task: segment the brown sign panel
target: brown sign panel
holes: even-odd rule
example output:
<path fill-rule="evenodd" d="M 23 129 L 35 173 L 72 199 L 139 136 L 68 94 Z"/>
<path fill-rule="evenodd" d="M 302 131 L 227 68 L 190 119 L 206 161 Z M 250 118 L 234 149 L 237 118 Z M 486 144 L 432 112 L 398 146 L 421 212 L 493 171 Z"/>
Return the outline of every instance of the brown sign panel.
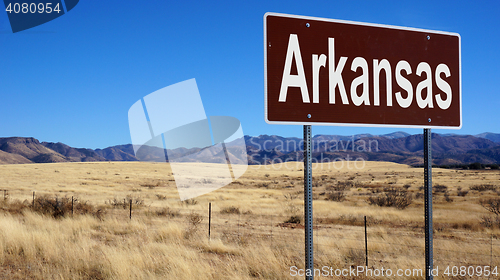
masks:
<path fill-rule="evenodd" d="M 265 89 L 265 121 L 272 124 L 300 124 L 366 126 L 390 126 L 461 129 L 461 82 L 460 37 L 457 33 L 444 32 L 316 18 L 268 13 L 264 17 Z"/>

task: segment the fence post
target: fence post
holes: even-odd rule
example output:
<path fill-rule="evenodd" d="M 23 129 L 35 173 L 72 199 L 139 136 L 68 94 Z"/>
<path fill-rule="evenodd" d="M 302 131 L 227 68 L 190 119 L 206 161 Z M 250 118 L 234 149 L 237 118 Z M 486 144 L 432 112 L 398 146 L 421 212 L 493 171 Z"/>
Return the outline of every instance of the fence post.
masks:
<path fill-rule="evenodd" d="M 241 240 L 240 237 L 240 222 L 241 214 L 242 213 L 238 214 L 238 242 L 239 244 Z"/>
<path fill-rule="evenodd" d="M 316 231 L 316 253 L 318 256 L 319 252 L 319 241 L 318 243 L 319 239 L 319 235 L 318 230 L 319 232 L 319 226 Z"/>
<path fill-rule="evenodd" d="M 36 208 L 35 207 L 35 193 L 33 190 L 33 196 L 32 205 L 32 209 Z"/>
<path fill-rule="evenodd" d="M 209 202 L 209 213 L 208 228 L 208 236 L 210 242 L 211 239 L 211 202 Z"/>
<path fill-rule="evenodd" d="M 6 194 L 7 190 L 4 190 L 4 200 L 6 200 Z"/>
<path fill-rule="evenodd" d="M 71 198 L 72 202 L 71 207 L 72 216 L 73 218 L 74 212 L 74 198 L 72 195 L 72 200 Z"/>
<path fill-rule="evenodd" d="M 272 214 L 270 219 L 271 223 L 271 228 L 270 232 L 271 242 L 271 246 L 270 246 L 272 249 L 273 239 L 273 217 Z"/>
<path fill-rule="evenodd" d="M 131 221 L 132 215 L 132 199 L 130 199 L 130 210 L 129 217 Z"/>
<path fill-rule="evenodd" d="M 364 222 L 365 238 L 365 253 L 366 263 L 366 267 L 368 267 L 368 257 L 367 240 L 367 220 L 365 215 L 364 218 Z"/>

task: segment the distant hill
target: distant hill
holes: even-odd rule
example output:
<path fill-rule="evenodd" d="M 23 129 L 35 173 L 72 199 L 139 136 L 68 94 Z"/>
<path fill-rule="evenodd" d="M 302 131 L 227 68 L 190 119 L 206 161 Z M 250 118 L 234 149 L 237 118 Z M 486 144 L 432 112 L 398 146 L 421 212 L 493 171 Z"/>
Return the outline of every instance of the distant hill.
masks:
<path fill-rule="evenodd" d="M 0 138 L 0 163 L 4 164 L 11 163 L 42 163 L 65 162 L 77 162 L 100 161 L 104 161 L 108 159 L 100 155 L 95 151 L 91 149 L 79 148 L 74 148 L 62 143 L 40 142 L 36 139 L 31 137 L 11 137 L 7 138 Z"/>
<path fill-rule="evenodd" d="M 15 155 L 21 156 L 30 162 L 40 163 L 47 162 L 62 162 L 67 161 L 64 156 L 58 153 L 51 149 L 46 147 L 40 143 L 37 139 L 30 137 L 31 138 L 17 137 L 10 137 L 8 138 L 0 138 L 0 150 Z"/>
<path fill-rule="evenodd" d="M 490 148 L 498 145 L 488 139 L 478 138 L 470 135 L 442 136 L 438 134 L 432 134 L 432 153 L 464 153 L 470 150 Z M 423 134 L 417 134 L 401 138 L 391 139 L 380 137 L 363 138 L 364 141 L 378 141 L 378 150 L 384 152 L 393 152 L 414 153 L 423 152 Z"/>
<path fill-rule="evenodd" d="M 70 161 L 74 162 L 79 161 L 85 162 L 90 161 L 102 161 L 107 160 L 101 156 L 95 151 L 91 149 L 79 148 L 74 148 L 60 142 L 56 143 L 46 142 L 42 142 L 41 144 L 46 147 L 58 153 L 65 157 L 66 161 Z"/>
<path fill-rule="evenodd" d="M 386 138 L 393 139 L 402 138 L 410 136 L 410 134 L 404 132 L 398 131 L 400 132 L 396 132 L 388 134 L 381 135 L 381 136 Z"/>
<path fill-rule="evenodd" d="M 484 138 L 492 141 L 498 143 L 500 143 L 500 135 L 499 133 L 495 133 L 485 132 L 487 133 L 482 133 L 474 136 L 481 138 Z"/>
<path fill-rule="evenodd" d="M 374 161 L 387 161 L 413 165 L 423 165 L 423 134 L 411 135 L 395 134 L 376 136 L 371 135 L 355 136 L 317 135 L 312 138 L 313 159 L 318 162 L 332 161 L 336 159 L 360 159 Z M 432 134 L 432 147 L 433 163 L 438 165 L 467 164 L 477 162 L 485 164 L 500 163 L 496 154 L 499 144 L 487 139 L 468 135 L 455 135 L 443 136 L 439 134 Z M 245 136 L 250 163 L 257 164 L 295 160 L 303 160 L 301 138 L 286 138 L 275 136 L 262 135 L 257 137 Z"/>
<path fill-rule="evenodd" d="M 133 147 L 130 143 L 126 145 L 121 145 L 110 147 L 103 149 L 97 149 L 96 148 L 95 153 L 106 160 L 115 161 L 137 161 L 138 159 L 134 156 L 134 152 Z"/>
<path fill-rule="evenodd" d="M 24 157 L 20 155 L 16 154 L 10 153 L 0 150 L 0 164 L 16 164 L 31 163 L 33 162 Z"/>
<path fill-rule="evenodd" d="M 359 134 L 350 136 L 330 135 L 315 135 L 312 139 L 314 160 L 318 162 L 332 161 L 342 159 L 360 159 L 374 161 L 387 161 L 413 165 L 423 165 L 423 134 L 410 135 L 403 132 L 395 132 L 383 135 Z M 118 145 L 101 149 L 75 148 L 62 143 L 40 142 L 36 139 L 31 137 L 9 137 L 0 139 L 0 164 L 44 163 L 57 162 L 121 161 L 148 161 L 161 162 L 168 158 L 163 148 L 143 146 L 136 157 L 132 144 Z M 467 164 L 478 162 L 485 164 L 500 163 L 500 141 L 495 142 L 500 134 L 490 133 L 484 133 L 478 135 L 432 134 L 432 149 L 433 163 L 440 165 Z M 284 137 L 273 135 L 261 135 L 256 137 L 244 136 L 249 164 L 260 164 L 284 161 L 303 161 L 302 147 L 303 143 L 301 138 L 293 137 Z M 184 161 L 194 161 L 217 162 L 219 155 L 212 154 L 208 149 L 196 148 L 187 149 L 180 148 L 169 151 L 170 156 L 182 157 Z M 228 156 L 232 159 L 238 158 L 232 155 L 244 153 L 229 142 Z"/>
<path fill-rule="evenodd" d="M 496 161 L 498 163 L 500 163 L 500 145 L 491 148 L 485 149 L 481 149 L 471 150 L 466 153 L 466 156 L 469 157 L 477 156 L 479 158 L 484 159 L 482 158 L 488 159 L 492 159 Z M 486 160 L 466 160 L 464 161 L 471 162 L 483 162 Z"/>

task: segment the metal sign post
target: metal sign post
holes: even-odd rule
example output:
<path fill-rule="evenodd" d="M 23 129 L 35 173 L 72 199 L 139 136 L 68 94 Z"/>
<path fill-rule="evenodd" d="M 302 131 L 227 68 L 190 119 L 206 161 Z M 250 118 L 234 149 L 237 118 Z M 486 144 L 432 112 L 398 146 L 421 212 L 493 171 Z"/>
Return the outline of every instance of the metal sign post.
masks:
<path fill-rule="evenodd" d="M 425 258 L 426 276 L 426 280 L 432 280 L 433 278 L 431 273 L 433 268 L 433 230 L 432 207 L 432 166 L 431 143 L 431 128 L 424 128 L 424 183 L 425 225 Z"/>
<path fill-rule="evenodd" d="M 313 214 L 312 181 L 312 169 L 311 126 L 309 125 L 303 125 L 304 135 L 304 150 L 303 148 L 304 156 L 304 212 L 305 234 L 305 270 L 306 280 L 314 280 L 313 252 Z"/>

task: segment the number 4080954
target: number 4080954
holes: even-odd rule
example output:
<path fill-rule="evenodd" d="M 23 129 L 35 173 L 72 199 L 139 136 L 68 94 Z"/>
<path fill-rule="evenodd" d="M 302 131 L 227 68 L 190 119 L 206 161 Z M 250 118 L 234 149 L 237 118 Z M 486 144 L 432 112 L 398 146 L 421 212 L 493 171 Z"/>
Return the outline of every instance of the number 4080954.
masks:
<path fill-rule="evenodd" d="M 498 275 L 498 271 L 497 267 L 483 266 L 448 266 L 443 273 L 444 275 L 449 276 L 461 276 L 478 277 L 483 276 L 487 277 L 491 275 L 499 276 Z"/>
<path fill-rule="evenodd" d="M 52 5 L 54 3 L 37 3 L 39 4 L 33 3 L 9 3 L 7 7 L 6 6 L 6 11 L 9 13 L 22 13 L 26 14 L 27 13 L 50 13 L 55 12 L 59 13 L 61 12 L 60 5 L 58 2 L 53 8 Z"/>

